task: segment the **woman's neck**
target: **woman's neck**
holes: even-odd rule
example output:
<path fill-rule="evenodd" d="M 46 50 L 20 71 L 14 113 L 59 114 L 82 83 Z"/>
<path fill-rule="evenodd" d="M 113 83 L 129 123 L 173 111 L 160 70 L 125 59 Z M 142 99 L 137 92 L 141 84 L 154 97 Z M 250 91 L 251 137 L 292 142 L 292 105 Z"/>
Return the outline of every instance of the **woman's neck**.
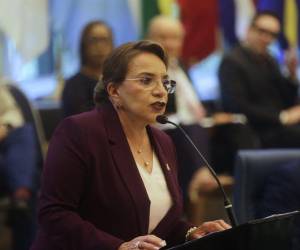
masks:
<path fill-rule="evenodd" d="M 146 124 L 143 122 L 139 121 L 139 120 L 132 117 L 130 117 L 121 110 L 117 110 L 118 115 L 119 117 L 126 136 L 128 138 L 135 141 L 140 141 L 146 136 L 147 136 Z"/>
<path fill-rule="evenodd" d="M 86 75 L 91 78 L 98 80 L 102 72 L 102 68 L 100 67 L 97 68 L 97 67 L 94 68 L 86 66 L 82 66 L 80 70 L 81 72 L 82 73 Z"/>
<path fill-rule="evenodd" d="M 153 162 L 153 150 L 147 133 L 146 124 L 141 122 L 139 119 L 135 119 L 125 114 L 120 110 L 117 110 L 122 126 L 135 161 L 137 165 L 142 166 L 150 173 L 152 172 Z"/>

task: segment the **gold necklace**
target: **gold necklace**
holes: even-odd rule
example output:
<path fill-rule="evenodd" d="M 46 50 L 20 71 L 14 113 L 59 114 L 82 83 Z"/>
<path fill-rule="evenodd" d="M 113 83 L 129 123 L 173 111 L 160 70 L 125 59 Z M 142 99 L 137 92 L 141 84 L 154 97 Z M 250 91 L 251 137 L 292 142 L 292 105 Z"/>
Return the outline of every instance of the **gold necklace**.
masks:
<path fill-rule="evenodd" d="M 143 160 L 143 164 L 146 168 L 149 167 L 150 163 L 149 161 L 146 161 L 142 155 L 142 151 L 143 152 L 141 148 L 136 151 L 139 156 L 140 154 L 140 158 Z"/>
<path fill-rule="evenodd" d="M 135 145 L 129 138 L 128 141 L 131 146 L 131 147 L 133 150 L 138 156 L 142 161 L 143 162 L 143 166 L 148 169 L 149 168 L 151 164 L 150 165 L 150 161 L 145 160 L 144 156 L 143 155 L 143 150 L 140 146 L 139 148 L 135 146 Z M 143 145 L 143 142 L 140 144 Z"/>

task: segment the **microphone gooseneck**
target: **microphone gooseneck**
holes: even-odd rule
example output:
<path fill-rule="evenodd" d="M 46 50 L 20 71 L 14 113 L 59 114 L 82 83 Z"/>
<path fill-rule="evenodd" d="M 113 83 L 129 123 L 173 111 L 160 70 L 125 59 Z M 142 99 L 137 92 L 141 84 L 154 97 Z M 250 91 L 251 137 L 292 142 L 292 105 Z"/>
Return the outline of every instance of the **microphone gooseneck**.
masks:
<path fill-rule="evenodd" d="M 180 130 L 193 147 L 204 162 L 212 175 L 216 181 L 222 193 L 224 201 L 224 206 L 232 226 L 233 227 L 237 226 L 237 221 L 234 213 L 233 210 L 232 204 L 224 190 L 224 189 L 216 173 L 202 154 L 182 127 L 175 123 L 169 120 L 168 119 L 165 115 L 160 115 L 156 117 L 156 121 L 159 123 L 164 124 L 168 123 L 171 124 Z"/>
<path fill-rule="evenodd" d="M 165 124 L 169 122 L 170 122 L 167 117 L 163 115 L 160 115 L 156 117 L 156 120 L 158 123 Z M 173 124 L 173 125 L 177 126 L 174 124 Z"/>

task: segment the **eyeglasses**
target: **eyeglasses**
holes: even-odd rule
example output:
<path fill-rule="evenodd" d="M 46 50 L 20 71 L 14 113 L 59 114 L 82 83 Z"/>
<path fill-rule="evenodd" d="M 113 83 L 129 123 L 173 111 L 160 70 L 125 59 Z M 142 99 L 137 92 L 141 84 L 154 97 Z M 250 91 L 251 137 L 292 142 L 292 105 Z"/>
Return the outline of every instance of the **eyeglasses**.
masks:
<path fill-rule="evenodd" d="M 147 76 L 142 76 L 144 77 L 131 78 L 127 78 L 124 80 L 133 81 L 137 81 L 146 89 L 154 89 L 157 85 L 159 82 L 159 80 L 158 80 L 153 77 Z M 176 86 L 176 81 L 167 79 L 162 79 L 161 82 L 168 93 L 168 94 L 172 94 L 175 92 Z"/>
<path fill-rule="evenodd" d="M 274 39 L 275 39 L 279 36 L 279 32 L 275 32 L 268 30 L 264 28 L 258 27 L 257 25 L 253 25 L 253 27 L 259 32 L 257 33 L 268 35 Z"/>

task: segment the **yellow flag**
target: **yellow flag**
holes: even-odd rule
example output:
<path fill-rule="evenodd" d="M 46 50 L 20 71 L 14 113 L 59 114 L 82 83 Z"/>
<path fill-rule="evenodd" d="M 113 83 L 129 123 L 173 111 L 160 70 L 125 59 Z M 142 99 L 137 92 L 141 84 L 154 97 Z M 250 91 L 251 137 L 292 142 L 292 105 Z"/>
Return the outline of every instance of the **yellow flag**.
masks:
<path fill-rule="evenodd" d="M 298 18 L 296 1 L 294 0 L 285 0 L 284 13 L 284 25 L 283 29 L 286 37 L 291 47 L 295 47 L 297 44 L 297 39 L 298 35 L 297 28 L 297 22 Z"/>
<path fill-rule="evenodd" d="M 171 16 L 173 11 L 171 10 L 173 10 L 174 0 L 158 0 L 158 6 L 161 14 Z"/>

